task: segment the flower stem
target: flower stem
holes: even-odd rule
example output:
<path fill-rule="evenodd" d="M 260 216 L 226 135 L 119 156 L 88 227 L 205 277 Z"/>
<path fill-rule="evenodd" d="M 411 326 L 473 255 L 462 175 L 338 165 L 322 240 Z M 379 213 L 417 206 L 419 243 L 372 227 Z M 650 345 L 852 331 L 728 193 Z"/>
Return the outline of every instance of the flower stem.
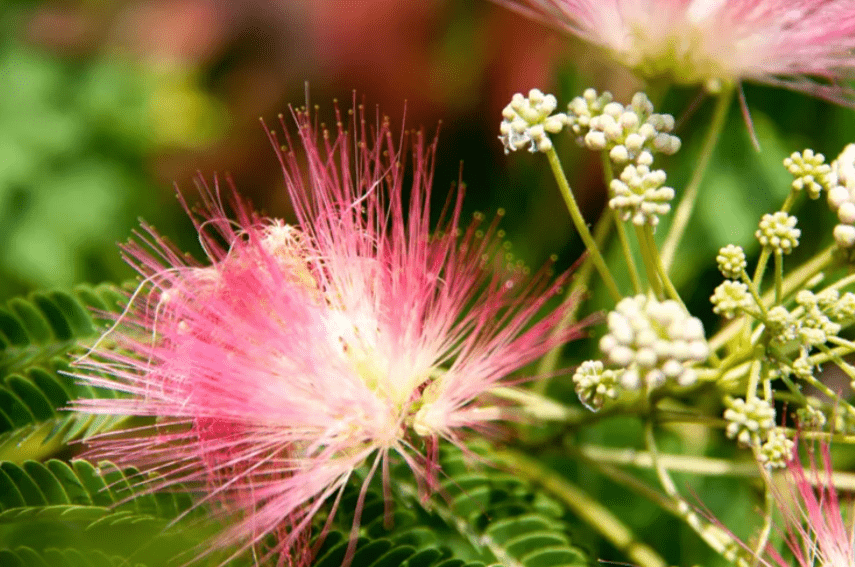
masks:
<path fill-rule="evenodd" d="M 636 539 L 630 528 L 598 501 L 590 497 L 580 488 L 555 472 L 544 466 L 540 461 L 514 450 L 504 449 L 492 454 L 493 458 L 519 476 L 538 484 L 558 498 L 571 509 L 574 514 L 587 523 L 616 548 L 627 556 L 630 561 L 642 567 L 666 567 L 668 563 L 650 547 Z"/>
<path fill-rule="evenodd" d="M 627 262 L 629 275 L 635 295 L 643 293 L 643 289 L 637 267 L 634 260 L 624 223 L 614 214 L 614 220 L 619 241 L 625 258 Z"/>
<path fill-rule="evenodd" d="M 740 276 L 743 282 L 748 288 L 759 309 L 764 323 L 768 318 L 768 310 L 764 304 L 764 300 L 760 297 L 759 291 L 753 280 L 749 278 L 745 270 L 742 270 Z"/>
<path fill-rule="evenodd" d="M 855 282 L 855 274 L 851 274 L 842 278 L 833 284 L 829 285 L 827 289 L 835 289 L 839 290 Z"/>
<path fill-rule="evenodd" d="M 621 301 L 622 295 L 596 243 L 589 230 L 580 210 L 561 166 L 560 161 L 554 148 L 550 148 L 546 153 L 551 168 L 572 220 L 590 255 L 591 260 L 603 279 L 608 291 L 615 302 Z"/>
<path fill-rule="evenodd" d="M 636 234 L 639 244 L 648 282 L 657 299 L 663 299 L 664 295 L 663 290 L 656 267 L 656 261 L 654 258 L 654 253 L 650 248 L 650 243 L 647 238 L 644 228 L 639 226 L 635 226 Z"/>
<path fill-rule="evenodd" d="M 755 477 L 760 475 L 756 463 L 736 463 L 729 459 L 723 459 L 700 456 L 673 454 L 659 454 L 657 457 L 660 464 L 670 470 L 710 476 L 722 476 Z M 653 468 L 653 455 L 648 451 L 639 451 L 635 449 L 620 449 L 609 447 L 585 445 L 579 448 L 580 452 L 590 459 L 615 464 L 648 469 Z"/>
<path fill-rule="evenodd" d="M 756 461 L 738 462 L 728 459 L 691 455 L 671 454 L 658 454 L 658 461 L 669 470 L 706 476 L 756 478 L 762 475 Z M 583 445 L 575 448 L 581 455 L 590 461 L 646 469 L 653 469 L 653 458 L 650 452 L 633 449 L 625 449 L 595 445 Z M 850 491 L 855 489 L 855 473 L 835 471 L 832 476 L 833 483 L 838 489 Z M 813 485 L 822 484 L 826 480 L 820 477 L 807 479 Z"/>
<path fill-rule="evenodd" d="M 780 251 L 776 251 L 774 259 L 775 263 L 775 303 L 779 305 L 783 299 L 783 255 Z"/>
<path fill-rule="evenodd" d="M 551 376 L 557 367 L 563 345 L 558 345 L 550 350 L 541 360 L 537 368 L 536 375 L 541 378 L 533 384 L 533 391 L 541 395 L 545 393 Z M 584 260 L 581 266 L 575 274 L 572 284 L 567 291 L 565 300 L 575 297 L 582 297 L 587 288 L 594 270 L 594 265 L 589 254 Z M 594 228 L 594 240 L 599 248 L 603 247 L 610 232 L 614 216 L 614 210 L 606 208 Z M 577 320 L 582 301 L 575 301 L 572 308 L 565 313 L 558 325 L 553 329 L 552 334 L 556 336 Z"/>
<path fill-rule="evenodd" d="M 518 404 L 521 410 L 521 415 L 539 423 L 546 421 L 573 422 L 579 420 L 584 413 L 580 408 L 564 405 L 535 391 L 508 387 L 496 387 L 489 392 L 498 397 Z"/>
<path fill-rule="evenodd" d="M 724 128 L 734 89 L 730 87 L 722 91 L 718 97 L 711 122 L 698 159 L 693 175 L 675 212 L 673 221 L 663 247 L 662 256 L 666 271 L 670 271 L 676 250 L 684 234 L 695 205 L 700 186 L 719 138 Z"/>
<path fill-rule="evenodd" d="M 647 241 L 648 245 L 656 271 L 662 282 L 669 297 L 680 304 L 688 313 L 688 311 L 679 294 L 672 282 L 663 263 L 661 256 L 656 245 L 652 227 L 648 225 L 644 225 L 644 237 Z"/>
<path fill-rule="evenodd" d="M 772 527 L 774 503 L 773 493 L 768 484 L 768 478 L 764 477 L 764 498 L 763 525 L 754 548 L 754 558 L 760 558 L 765 550 L 768 542 Z M 756 559 L 751 565 L 755 566 L 760 562 Z"/>
<path fill-rule="evenodd" d="M 803 264 L 784 278 L 782 285 L 782 292 L 784 299 L 800 288 L 809 280 L 834 262 L 833 254 L 835 246 L 831 245 L 815 257 Z M 742 323 L 738 318 L 719 330 L 709 341 L 710 349 L 718 350 L 739 333 Z M 772 293 L 765 293 L 762 299 L 762 304 L 767 307 L 772 306 L 774 298 Z M 837 289 L 838 282 L 831 286 Z M 851 277 L 855 280 L 855 274 Z"/>
<path fill-rule="evenodd" d="M 840 357 L 840 355 L 835 353 L 825 344 L 821 344 L 816 347 L 829 356 L 832 361 L 839 367 L 842 372 L 848 376 L 851 380 L 855 380 L 855 368 Z M 839 395 L 837 396 L 832 396 L 832 399 L 836 399 Z"/>
<path fill-rule="evenodd" d="M 641 294 L 643 291 L 640 278 L 623 221 L 614 214 L 616 230 L 621 247 L 622 252 L 628 268 L 629 275 L 633 288 L 635 294 Z M 614 178 L 614 173 L 608 152 L 603 151 L 602 155 L 603 169 L 607 191 L 611 196 L 611 183 Z"/>
<path fill-rule="evenodd" d="M 793 189 L 792 188 L 780 209 L 783 212 L 789 212 L 794 204 L 797 197 L 800 192 Z"/>
<path fill-rule="evenodd" d="M 835 336 L 830 336 L 827 341 L 838 345 L 846 347 L 851 350 L 855 352 L 855 342 L 851 341 Z"/>
<path fill-rule="evenodd" d="M 673 480 L 668 471 L 659 459 L 659 454 L 653 429 L 654 423 L 651 416 L 645 424 L 645 443 L 651 458 L 653 467 L 664 491 L 674 500 L 679 517 L 691 528 L 715 551 L 724 557 L 729 553 L 728 548 L 729 541 L 724 541 L 720 534 L 713 525 L 703 521 L 679 493 Z"/>
<path fill-rule="evenodd" d="M 759 384 L 760 378 L 761 364 L 759 356 L 760 352 L 757 352 L 759 358 L 755 358 L 751 365 L 746 395 L 746 400 L 754 400 L 757 396 L 757 391 Z"/>

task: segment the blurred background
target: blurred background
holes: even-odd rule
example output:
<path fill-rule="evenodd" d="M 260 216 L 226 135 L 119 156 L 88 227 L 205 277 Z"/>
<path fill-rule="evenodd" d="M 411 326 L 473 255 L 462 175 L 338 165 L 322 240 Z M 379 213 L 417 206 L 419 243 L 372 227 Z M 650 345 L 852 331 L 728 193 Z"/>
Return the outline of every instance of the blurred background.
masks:
<path fill-rule="evenodd" d="M 563 49 L 565 40 L 489 2 L 366 0 L 243 0 L 21 1 L 0 0 L 0 77 L 4 86 L 0 100 L 0 298 L 37 288 L 129 278 L 114 245 L 128 237 L 140 216 L 180 241 L 187 238 L 188 225 L 174 198 L 175 184 L 193 200 L 193 175 L 230 175 L 243 195 L 268 214 L 288 217 L 289 211 L 276 159 L 258 119 L 272 121 L 291 104 L 305 104 L 307 83 L 311 101 L 321 106 L 321 116 L 331 117 L 334 97 L 348 107 L 355 96 L 401 123 L 406 105 L 407 127 L 424 127 L 431 132 L 443 120 L 438 181 L 446 185 L 457 179 L 460 159 L 465 162 L 464 179 L 470 184 L 471 207 L 517 207 L 518 195 L 498 200 L 486 190 L 507 166 L 497 136 L 501 110 L 514 91 L 555 86 L 555 67 L 571 58 Z M 555 235 L 542 235 L 555 248 L 567 239 L 560 228 Z M 495 191 L 508 192 L 508 182 L 497 186 Z"/>
<path fill-rule="evenodd" d="M 523 152 L 505 156 L 497 136 L 501 110 L 515 93 L 537 87 L 557 95 L 562 106 L 588 86 L 610 90 L 625 103 L 642 83 L 581 44 L 485 0 L 109 0 L 24 1 L 0 0 L 0 255 L 0 301 L 36 289 L 69 287 L 77 283 L 121 282 L 134 276 L 121 260 L 116 244 L 127 239 L 142 217 L 185 249 L 197 249 L 192 227 L 175 199 L 176 186 L 194 201 L 193 175 L 229 177 L 256 208 L 276 217 L 291 218 L 276 158 L 259 123 L 306 101 L 306 83 L 312 104 L 320 104 L 322 116 L 332 117 L 332 99 L 347 107 L 354 96 L 400 123 L 406 114 L 407 127 L 441 128 L 435 195 L 440 204 L 463 163 L 463 178 L 468 187 L 467 210 L 491 213 L 501 207 L 509 211 L 503 223 L 517 256 L 536 267 L 555 252 L 561 269 L 570 266 L 582 250 L 543 157 Z M 753 150 L 742 114 L 733 106 L 724 139 L 714 158 L 691 230 L 678 256 L 676 283 L 687 292 L 691 309 L 713 327 L 708 298 L 720 279 L 715 270 L 715 251 L 729 242 L 757 251 L 753 236 L 759 216 L 780 204 L 792 180 L 780 163 L 790 152 L 810 146 L 833 159 L 846 143 L 855 141 L 855 112 L 789 92 L 747 85 L 745 91 L 762 151 Z M 579 478 L 675 564 L 707 563 L 711 558 L 695 536 L 607 482 L 578 471 Z M 690 174 L 712 105 L 695 89 L 669 90 L 661 108 L 679 118 L 683 150 L 663 163 L 678 194 Z M 587 218 L 594 222 L 606 201 L 599 160 L 563 138 L 556 145 Z M 736 482 L 686 479 L 704 503 L 728 525 L 737 527 L 753 505 L 748 495 L 735 495 Z M 810 202 L 812 220 L 800 219 L 804 243 L 794 256 L 807 255 L 828 240 L 835 220 L 823 203 Z M 626 446 L 640 431 L 637 422 L 590 428 L 590 440 Z M 556 457 L 570 475 L 576 464 Z M 595 549 L 596 556 L 619 558 L 608 550 Z"/>
<path fill-rule="evenodd" d="M 311 103 L 321 105 L 321 117 L 331 117 L 333 98 L 348 106 L 355 96 L 400 123 L 406 111 L 406 125 L 433 131 L 442 120 L 437 179 L 440 187 L 457 179 L 461 160 L 471 210 L 508 209 L 505 227 L 519 257 L 536 265 L 555 252 L 566 267 L 581 252 L 544 161 L 523 151 L 506 157 L 497 138 L 500 111 L 514 93 L 536 87 L 555 93 L 563 104 L 589 86 L 610 90 L 624 102 L 641 85 L 635 78 L 577 42 L 485 0 L 401 2 L 397 0 L 66 0 L 0 1 L 0 174 L 0 299 L 39 288 L 130 278 L 114 246 L 128 237 L 141 216 L 178 242 L 193 246 L 189 226 L 174 197 L 176 186 L 192 197 L 194 174 L 231 176 L 241 193 L 267 214 L 288 218 L 289 210 L 277 164 L 258 118 L 272 121 L 291 104 L 305 104 L 308 83 Z M 748 86 L 746 93 L 764 150 L 759 155 L 748 147 L 745 123 L 733 107 L 728 135 L 710 175 L 718 189 L 699 207 L 716 213 L 702 220 L 703 233 L 695 243 L 712 251 L 729 241 L 749 243 L 757 217 L 786 190 L 787 175 L 779 165 L 781 157 L 809 143 L 833 157 L 855 134 L 853 112 L 788 92 Z M 566 139 L 558 142 L 568 174 L 590 220 L 595 220 L 605 201 L 599 163 Z M 682 120 L 683 147 L 668 178 L 679 191 L 711 104 L 701 104 L 691 116 L 683 114 L 700 93 L 692 89 L 669 92 L 662 107 Z M 687 278 L 708 260 L 692 253 L 684 271 Z M 766 112 L 774 110 L 784 119 L 773 125 Z"/>

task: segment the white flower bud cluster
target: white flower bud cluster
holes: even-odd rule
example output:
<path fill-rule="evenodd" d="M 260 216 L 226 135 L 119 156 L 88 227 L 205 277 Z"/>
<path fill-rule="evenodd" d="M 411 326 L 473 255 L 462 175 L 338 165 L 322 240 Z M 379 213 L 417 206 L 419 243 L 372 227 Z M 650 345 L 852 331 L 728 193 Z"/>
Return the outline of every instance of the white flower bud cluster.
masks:
<path fill-rule="evenodd" d="M 713 295 L 710 298 L 713 308 L 714 313 L 721 315 L 728 319 L 735 317 L 741 311 L 749 307 L 753 304 L 753 299 L 749 293 L 748 286 L 744 283 L 730 280 L 726 280 L 716 288 Z"/>
<path fill-rule="evenodd" d="M 799 379 L 805 380 L 813 377 L 816 365 L 812 363 L 809 355 L 813 347 L 826 344 L 830 339 L 838 335 L 843 327 L 842 323 L 851 322 L 855 314 L 855 294 L 848 292 L 841 295 L 837 289 L 827 289 L 817 293 L 807 290 L 802 290 L 797 293 L 795 299 L 797 307 L 791 312 L 782 306 L 777 306 L 769 310 L 767 320 L 767 330 L 771 339 L 780 346 L 797 341 L 800 355 L 790 364 L 778 361 L 776 371 L 794 375 Z"/>
<path fill-rule="evenodd" d="M 768 434 L 775 426 L 775 410 L 768 402 L 759 398 L 753 398 L 747 401 L 741 398 L 728 398 L 724 401 L 728 407 L 724 412 L 723 417 L 728 422 L 725 431 L 727 438 L 736 439 L 740 445 L 747 447 L 753 446 L 760 447 L 762 440 L 767 438 Z"/>
<path fill-rule="evenodd" d="M 644 386 L 655 388 L 670 380 L 685 387 L 696 382 L 697 376 L 691 365 L 705 360 L 709 353 L 709 349 L 700 320 L 688 314 L 680 304 L 671 300 L 660 302 L 642 295 L 622 299 L 607 316 L 608 332 L 600 341 L 599 346 L 610 364 L 618 368 L 620 385 L 626 389 L 635 390 Z"/>
<path fill-rule="evenodd" d="M 774 341 L 781 344 L 793 341 L 798 337 L 798 324 L 796 319 L 784 306 L 775 306 L 768 311 L 767 320 L 768 323 L 767 328 L 771 336 Z"/>
<path fill-rule="evenodd" d="M 581 97 L 574 98 L 568 106 L 566 122 L 570 131 L 575 135 L 577 142 L 595 151 L 608 151 L 612 163 L 623 168 L 618 178 L 612 181 L 610 187 L 612 195 L 608 205 L 618 212 L 621 219 L 641 226 L 646 224 L 656 226 L 660 216 L 670 211 L 670 202 L 674 197 L 674 189 L 665 186 L 666 176 L 664 171 L 651 169 L 654 153 L 672 154 L 679 150 L 681 143 L 679 138 L 670 134 L 676 125 L 672 115 L 655 114 L 653 105 L 643 92 L 636 93 L 628 107 L 614 101 L 611 93 L 605 92 L 600 96 L 595 89 L 587 89 Z"/>
<path fill-rule="evenodd" d="M 816 153 L 811 149 L 807 149 L 802 152 L 795 152 L 783 160 L 784 167 L 795 177 L 792 183 L 793 189 L 799 191 L 805 190 L 811 199 L 818 199 L 823 188 L 829 189 L 829 179 L 831 171 L 830 165 L 826 164 L 824 154 Z"/>
<path fill-rule="evenodd" d="M 855 247 L 855 144 L 848 144 L 835 161 L 831 165 L 831 172 L 829 176 L 828 202 L 831 209 L 837 213 L 840 224 L 834 227 L 833 235 L 839 247 L 846 248 Z"/>
<path fill-rule="evenodd" d="M 566 123 L 570 131 L 575 135 L 577 143 L 581 146 L 585 145 L 584 139 L 590 128 L 590 123 L 591 119 L 602 114 L 603 108 L 613 100 L 613 96 L 610 92 L 606 91 L 599 95 L 596 90 L 592 88 L 586 89 L 581 97 L 575 97 L 568 105 L 568 111 L 566 117 Z"/>
<path fill-rule="evenodd" d="M 552 142 L 548 134 L 555 134 L 562 131 L 566 118 L 563 114 L 552 114 L 557 106 L 557 99 L 551 94 L 546 95 L 538 89 L 530 89 L 528 97 L 524 97 L 521 93 L 517 93 L 512 97 L 512 101 L 502 110 L 503 120 L 500 126 L 500 134 L 499 139 L 503 142 L 506 154 L 511 151 L 515 151 L 526 144 L 530 144 L 530 152 L 538 151 L 545 152 L 552 148 Z"/>
<path fill-rule="evenodd" d="M 577 369 L 572 378 L 575 386 L 575 390 L 581 402 L 590 410 L 597 411 L 601 409 L 607 399 L 616 399 L 618 395 L 617 371 L 611 370 L 605 370 L 601 361 L 584 361 Z"/>
<path fill-rule="evenodd" d="M 770 468 L 784 468 L 792 458 L 795 445 L 793 441 L 787 435 L 785 429 L 776 427 L 768 433 L 766 440 L 760 447 L 757 453 L 757 459 L 761 463 Z"/>
<path fill-rule="evenodd" d="M 829 288 L 815 294 L 815 300 L 817 305 L 824 311 L 826 311 L 834 307 L 841 297 L 839 291 L 833 288 Z"/>
<path fill-rule="evenodd" d="M 796 217 L 790 215 L 782 211 L 771 214 L 766 214 L 762 217 L 755 235 L 762 246 L 771 248 L 777 253 L 789 254 L 798 244 L 801 231 L 795 227 L 797 221 Z"/>
<path fill-rule="evenodd" d="M 798 335 L 801 341 L 807 346 L 814 346 L 826 343 L 829 337 L 837 335 L 841 329 L 841 325 L 832 321 L 820 306 L 818 296 L 809 290 L 800 290 L 795 297 L 796 301 L 803 311 L 798 320 L 799 324 Z M 834 305 L 826 301 L 826 305 Z"/>
<path fill-rule="evenodd" d="M 793 362 L 792 369 L 792 373 L 799 379 L 807 380 L 813 377 L 814 366 L 811 363 L 807 355 L 806 351 L 802 351 L 802 355 Z"/>
<path fill-rule="evenodd" d="M 730 244 L 721 248 L 716 258 L 719 270 L 725 278 L 734 279 L 739 279 L 742 273 L 745 269 L 747 265 L 746 256 L 742 247 Z"/>
<path fill-rule="evenodd" d="M 618 165 L 634 161 L 645 153 L 651 155 L 642 157 L 643 161 L 649 161 L 654 153 L 674 154 L 680 149 L 681 143 L 679 138 L 670 134 L 674 130 L 675 122 L 673 116 L 665 114 L 654 114 L 652 104 L 644 93 L 639 92 L 634 95 L 630 105 L 625 107 L 618 102 L 610 102 L 604 105 L 600 114 L 592 116 L 588 119 L 588 131 L 584 136 L 584 143 L 590 149 L 597 151 L 608 150 L 611 160 Z M 568 109 L 568 123 L 579 122 L 574 115 L 574 106 L 572 102 Z"/>
<path fill-rule="evenodd" d="M 823 429 L 827 422 L 827 417 L 821 410 L 810 405 L 806 405 L 806 406 L 795 411 L 800 427 L 804 430 L 819 430 Z"/>
<path fill-rule="evenodd" d="M 817 295 L 817 302 L 821 309 L 833 320 L 839 322 L 848 321 L 855 318 L 855 295 L 851 292 L 847 292 L 841 296 L 837 290 L 833 289 L 827 289 Z"/>
<path fill-rule="evenodd" d="M 659 216 L 667 213 L 671 210 L 670 202 L 674 197 L 675 193 L 672 188 L 664 186 L 666 178 L 665 172 L 661 170 L 651 171 L 647 165 L 630 165 L 626 166 L 618 179 L 613 179 L 610 186 L 613 196 L 607 204 L 616 211 L 623 222 L 631 219 L 636 226 L 647 224 L 655 227 L 659 221 Z"/>

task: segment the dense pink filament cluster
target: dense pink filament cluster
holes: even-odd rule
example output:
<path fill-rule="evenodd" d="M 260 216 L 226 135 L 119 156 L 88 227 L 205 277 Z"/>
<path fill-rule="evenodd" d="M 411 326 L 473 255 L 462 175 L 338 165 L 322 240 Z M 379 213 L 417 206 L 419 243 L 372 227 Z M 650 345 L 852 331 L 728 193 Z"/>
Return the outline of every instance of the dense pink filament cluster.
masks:
<path fill-rule="evenodd" d="M 567 275 L 549 283 L 547 269 L 529 278 L 526 270 L 507 260 L 494 223 L 482 227 L 480 216 L 460 230 L 462 189 L 453 192 L 433 232 L 429 208 L 436 140 L 429 144 L 419 132 L 394 138 L 385 119 L 368 124 L 359 109 L 346 130 L 338 110 L 336 132 L 319 129 L 306 111 L 293 111 L 298 135 L 285 134 L 287 146 L 303 146 L 300 154 L 284 146 L 278 151 L 297 218 L 295 226 L 253 215 L 235 198 L 236 220 L 227 217 L 218 190 L 202 186 L 202 207 L 192 216 L 210 263 L 200 265 L 169 245 L 149 227 L 125 248 L 127 259 L 146 280 L 115 327 L 79 365 L 89 384 L 122 393 L 119 397 L 76 401 L 77 411 L 157 417 L 156 426 L 104 435 L 91 440 L 92 453 L 153 472 L 152 491 L 181 483 L 205 490 L 204 500 L 239 518 L 219 537 L 215 547 L 236 544 L 243 551 L 273 533 L 280 538 L 269 554 L 279 554 L 281 564 L 306 562 L 308 529 L 316 512 L 326 504 L 334 515 L 342 490 L 356 468 L 367 465 L 370 478 L 379 470 L 388 487 L 390 455 L 405 460 L 424 489 L 435 487 L 435 447 L 441 438 L 460 445 L 463 430 L 488 431 L 514 409 L 490 394 L 494 388 L 515 383 L 509 375 L 554 347 L 580 335 L 578 327 L 552 332 L 571 305 L 567 302 L 535 321 Z"/>
<path fill-rule="evenodd" d="M 836 79 L 852 77 L 855 70 L 855 0 L 496 0 L 607 49 L 616 60 L 649 78 L 664 76 L 680 83 L 701 83 L 715 81 L 733 84 L 743 80 L 751 80 L 805 91 L 838 102 L 855 103 L 852 90 L 836 84 Z"/>
<path fill-rule="evenodd" d="M 806 471 L 797 457 L 788 464 L 788 490 L 777 495 L 779 508 L 786 522 L 787 544 L 800 567 L 855 567 L 855 520 L 851 516 L 851 509 L 845 513 L 832 480 L 833 469 L 828 446 L 823 444 L 821 452 L 821 471 L 812 458 L 810 470 Z M 789 567 L 790 563 L 774 550 L 770 549 L 768 554 L 779 567 Z"/>

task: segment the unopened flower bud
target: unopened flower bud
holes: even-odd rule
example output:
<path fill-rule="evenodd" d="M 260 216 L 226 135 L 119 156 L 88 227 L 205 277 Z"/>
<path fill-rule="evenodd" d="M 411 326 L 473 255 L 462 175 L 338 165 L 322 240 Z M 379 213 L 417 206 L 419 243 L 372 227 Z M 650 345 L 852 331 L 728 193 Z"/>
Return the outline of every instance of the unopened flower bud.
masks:
<path fill-rule="evenodd" d="M 527 98 L 517 92 L 513 97 L 511 103 L 504 108 L 502 114 L 503 120 L 500 126 L 500 137 L 505 147 L 505 153 L 516 150 L 526 144 L 530 144 L 530 152 L 538 151 L 545 152 L 552 149 L 552 143 L 548 135 L 558 133 L 563 129 L 566 117 L 562 114 L 552 115 L 558 104 L 553 95 L 543 93 L 537 89 L 531 89 Z"/>
<path fill-rule="evenodd" d="M 730 244 L 721 248 L 716 258 L 719 270 L 725 278 L 734 279 L 739 279 L 747 265 L 745 253 L 741 247 Z"/>
<path fill-rule="evenodd" d="M 780 211 L 773 214 L 767 214 L 762 217 L 759 227 L 755 234 L 762 246 L 771 248 L 777 253 L 789 254 L 798 244 L 801 231 L 795 227 L 797 222 L 796 217 L 790 215 L 785 212 Z"/>

